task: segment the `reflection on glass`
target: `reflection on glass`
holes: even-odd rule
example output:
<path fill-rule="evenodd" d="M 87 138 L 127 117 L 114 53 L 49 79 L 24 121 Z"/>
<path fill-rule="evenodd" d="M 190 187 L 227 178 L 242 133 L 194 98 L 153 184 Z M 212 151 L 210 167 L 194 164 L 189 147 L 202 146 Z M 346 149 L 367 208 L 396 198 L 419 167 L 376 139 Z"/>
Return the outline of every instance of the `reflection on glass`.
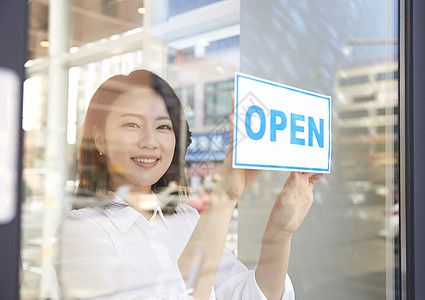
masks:
<path fill-rule="evenodd" d="M 185 164 L 185 153 L 192 140 L 182 105 L 172 89 L 162 78 L 146 70 L 136 70 L 127 75 L 116 75 L 106 80 L 97 90 L 91 99 L 83 125 L 78 153 L 78 186 L 76 192 L 79 206 L 65 216 L 59 228 L 52 261 L 60 288 L 60 295 L 66 298 L 84 298 L 125 299 L 129 298 L 203 299 L 254 298 L 271 298 L 294 299 L 293 287 L 287 273 L 292 234 L 298 229 L 312 204 L 314 183 L 324 175 L 293 172 L 277 198 L 265 230 L 256 269 L 249 270 L 223 245 L 237 201 L 242 193 L 259 175 L 261 171 L 235 169 L 231 167 L 231 150 L 226 156 L 220 176 L 201 215 L 185 203 L 189 194 L 185 176 L 181 171 Z"/>
<path fill-rule="evenodd" d="M 103 39 L 113 40 L 118 38 L 120 34 L 141 27 L 143 23 L 143 1 L 130 0 L 124 1 L 110 1 L 106 0 L 98 1 L 67 0 L 62 3 L 69 3 L 69 14 L 71 26 L 69 35 L 70 41 L 70 47 L 74 51 L 81 47 L 87 47 L 87 44 L 99 41 Z M 50 46 L 49 39 L 49 1 L 39 0 L 33 0 L 29 2 L 30 15 L 29 13 L 29 32 L 28 59 L 31 60 L 42 57 L 48 56 L 48 50 Z"/>
<path fill-rule="evenodd" d="M 55 201 L 47 195 L 45 180 L 50 172 L 46 150 L 48 108 L 54 100 L 48 99 L 50 78 L 47 61 L 37 60 L 49 56 L 49 1 L 31 0 L 30 7 L 28 55 L 23 122 L 25 133 L 24 181 L 26 197 L 23 206 L 21 299 L 60 298 L 54 271 L 46 264 L 52 257 L 52 246 L 55 241 L 48 233 L 59 225 L 55 220 L 59 220 L 74 207 L 88 206 L 87 200 L 75 201 L 73 194 L 79 183 L 75 164 L 77 147 L 90 99 L 99 85 L 112 75 L 125 74 L 140 68 L 153 70 L 167 80 L 181 99 L 192 133 L 192 143 L 187 151 L 185 172 L 191 193 L 187 203 L 202 214 L 220 177 L 229 139 L 229 124 L 227 116 L 231 109 L 230 92 L 233 88 L 234 71 L 239 71 L 332 96 L 333 102 L 334 128 L 332 173 L 320 181 L 315 188 L 315 204 L 294 239 L 289 273 L 299 299 L 375 299 L 379 298 L 397 299 L 398 219 L 397 154 L 398 150 L 397 91 L 398 70 L 393 30 L 395 1 L 307 2 L 291 3 L 291 9 L 287 10 L 288 0 L 271 4 L 257 1 L 134 1 L 69 1 L 70 9 L 69 52 L 60 56 L 61 65 L 69 76 L 61 100 L 66 102 L 66 113 L 61 116 L 63 123 L 57 130 L 62 130 L 66 149 L 66 168 L 61 171 L 66 181 L 58 187 L 65 195 L 65 199 L 56 199 L 62 207 L 60 212 L 50 210 Z M 267 216 L 288 173 L 264 172 L 242 197 L 231 217 L 226 242 L 229 251 L 251 269 L 256 265 Z M 194 265 L 205 260 L 205 254 L 193 253 Z M 106 204 L 113 200 L 106 194 Z"/>
<path fill-rule="evenodd" d="M 17 182 L 17 154 L 15 150 L 19 147 L 19 141 L 18 137 L 19 131 L 17 126 L 19 118 L 18 97 L 19 99 L 19 79 L 16 73 L 11 69 L 0 67 L 0 91 L 2 101 L 0 105 L 0 109 L 1 115 L 0 120 L 0 151 L 2 155 L 0 159 L 0 167 L 2 171 L 0 183 L 1 196 L 0 209 L 0 224 L 6 224 L 15 218 L 16 212 L 16 204 L 18 197 L 16 196 Z"/>
<path fill-rule="evenodd" d="M 397 185 L 398 151 L 398 96 L 397 85 L 398 75 L 396 30 L 398 1 L 324 1 L 291 3 L 290 12 L 286 8 L 290 1 L 282 1 L 269 6 L 247 0 L 241 6 L 241 71 L 272 80 L 324 94 L 332 95 L 333 111 L 332 172 L 317 185 L 314 206 L 294 242 L 290 271 L 298 297 L 305 299 L 398 299 L 398 189 Z M 268 195 L 260 199 L 261 191 L 259 187 L 239 203 L 239 229 L 241 233 L 250 230 L 251 236 L 239 234 L 239 258 L 249 264 L 259 249 L 244 251 L 258 239 L 261 229 L 253 230 L 264 218 L 265 211 L 270 207 Z M 270 189 L 285 176 L 273 173 L 263 181 Z"/>

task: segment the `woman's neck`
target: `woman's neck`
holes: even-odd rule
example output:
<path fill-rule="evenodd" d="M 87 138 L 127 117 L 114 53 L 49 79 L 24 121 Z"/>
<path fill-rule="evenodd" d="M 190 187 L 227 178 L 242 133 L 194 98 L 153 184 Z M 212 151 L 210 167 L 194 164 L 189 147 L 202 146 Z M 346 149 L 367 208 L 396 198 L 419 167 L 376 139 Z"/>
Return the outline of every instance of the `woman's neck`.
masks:
<path fill-rule="evenodd" d="M 150 190 L 147 194 L 146 191 L 135 191 L 131 190 L 127 195 L 127 196 L 124 200 L 128 205 L 140 213 L 148 220 L 153 216 L 153 211 L 158 208 L 159 203 L 157 197 Z"/>

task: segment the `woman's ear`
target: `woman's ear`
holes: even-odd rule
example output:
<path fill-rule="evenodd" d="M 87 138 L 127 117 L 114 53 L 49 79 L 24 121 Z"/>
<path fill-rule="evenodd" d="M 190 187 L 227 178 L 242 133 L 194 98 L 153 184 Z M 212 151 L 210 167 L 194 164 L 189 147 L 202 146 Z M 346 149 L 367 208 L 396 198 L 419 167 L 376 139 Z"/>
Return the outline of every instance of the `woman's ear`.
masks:
<path fill-rule="evenodd" d="M 103 134 L 100 133 L 98 128 L 96 127 L 98 126 L 94 126 L 93 131 L 94 140 L 95 146 L 100 155 L 104 155 L 105 153 L 104 138 Z"/>

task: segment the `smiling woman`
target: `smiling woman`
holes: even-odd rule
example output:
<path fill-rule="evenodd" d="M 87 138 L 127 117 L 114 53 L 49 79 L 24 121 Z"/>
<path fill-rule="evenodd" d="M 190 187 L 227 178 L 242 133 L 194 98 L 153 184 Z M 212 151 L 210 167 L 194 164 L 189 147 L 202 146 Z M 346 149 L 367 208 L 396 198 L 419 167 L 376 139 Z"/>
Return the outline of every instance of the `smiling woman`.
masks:
<path fill-rule="evenodd" d="M 276 200 L 264 234 L 261 251 L 256 270 L 248 270 L 224 245 L 234 209 L 241 194 L 261 173 L 257 170 L 233 169 L 231 165 L 231 147 L 227 153 L 220 177 L 201 216 L 196 210 L 183 203 L 187 188 L 179 170 L 186 164 L 183 158 L 192 138 L 179 100 L 166 82 L 151 72 L 140 70 L 126 75 L 114 76 L 101 85 L 92 98 L 83 128 L 81 148 L 79 155 L 79 183 L 77 196 L 89 195 L 101 199 L 112 199 L 106 206 L 88 207 L 71 211 L 64 219 L 58 233 L 58 239 L 54 261 L 57 276 L 65 298 L 138 299 L 293 299 L 294 293 L 287 271 L 292 234 L 300 225 L 312 204 L 314 184 L 322 174 L 292 173 Z M 172 191 L 166 194 L 163 189 Z"/>
<path fill-rule="evenodd" d="M 171 87 L 160 77 L 146 70 L 137 70 L 127 76 L 121 75 L 114 76 L 103 83 L 94 94 L 90 102 L 82 132 L 82 139 L 79 156 L 79 184 L 76 196 L 103 196 L 111 191 L 115 191 L 120 185 L 143 186 L 156 191 L 167 186 L 171 182 L 177 182 L 180 188 L 178 193 L 185 194 L 187 187 L 185 179 L 179 177 L 180 169 L 184 167 L 184 162 L 179 161 L 180 151 L 185 152 L 191 141 L 191 134 L 184 118 L 186 133 L 180 132 L 181 123 L 180 119 L 184 117 L 183 109 L 178 98 Z M 144 179 L 136 174 L 147 173 L 156 178 Z M 182 134 L 186 137 L 185 145 L 180 146 Z M 155 169 L 155 174 L 151 174 L 152 169 Z M 175 208 L 170 208 L 173 213 Z"/>
<path fill-rule="evenodd" d="M 105 155 L 108 169 L 111 175 L 110 180 L 111 189 L 115 191 L 119 186 L 129 185 L 134 192 L 150 193 L 152 185 L 156 183 L 168 169 L 172 161 L 176 142 L 173 125 L 161 96 L 152 89 L 147 87 L 143 87 L 119 96 L 112 104 L 111 110 L 106 119 L 103 133 L 96 126 L 95 133 L 95 143 L 97 150 Z M 131 112 L 139 112 L 135 114 Z"/>

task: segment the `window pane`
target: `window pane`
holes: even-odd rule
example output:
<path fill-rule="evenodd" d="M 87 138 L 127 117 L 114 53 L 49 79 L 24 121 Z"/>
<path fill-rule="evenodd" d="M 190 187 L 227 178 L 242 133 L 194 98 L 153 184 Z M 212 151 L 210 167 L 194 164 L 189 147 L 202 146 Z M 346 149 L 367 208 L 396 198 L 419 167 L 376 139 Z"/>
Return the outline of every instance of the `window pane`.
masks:
<path fill-rule="evenodd" d="M 300 230 L 294 236 L 289 270 L 299 298 L 306 299 L 399 299 L 398 288 L 399 223 L 398 210 L 398 111 L 397 80 L 398 76 L 397 49 L 397 13 L 398 1 L 339 1 L 291 2 L 290 10 L 286 9 L 289 1 L 275 2 L 271 5 L 254 1 L 244 1 L 241 7 L 241 71 L 299 88 L 332 96 L 333 119 L 332 160 L 331 172 L 315 185 L 315 202 Z M 256 258 L 260 250 L 255 242 L 262 237 L 264 223 L 278 191 L 275 187 L 286 178 L 285 174 L 264 173 L 259 185 L 253 188 L 239 204 L 239 257 L 251 266 L 256 265 Z"/>
<path fill-rule="evenodd" d="M 25 146 L 23 179 L 25 188 L 22 214 L 21 299 L 61 299 L 67 292 L 76 298 L 142 298 L 153 295 L 167 299 L 176 291 L 189 294 L 199 276 L 197 268 L 184 283 L 178 260 L 191 236 L 198 217 L 211 210 L 207 204 L 214 199 L 214 189 L 223 176 L 223 163 L 230 141 L 229 116 L 232 112 L 232 96 L 235 72 L 243 72 L 299 88 L 332 96 L 332 172 L 315 184 L 313 207 L 293 238 L 288 272 L 293 284 L 286 280 L 288 291 L 293 286 L 298 299 L 397 299 L 398 223 L 398 78 L 396 29 L 397 1 L 305 1 L 289 3 L 285 1 L 175 1 L 91 0 L 53 1 L 31 0 L 30 4 L 28 56 L 23 115 Z M 222 236 L 230 269 L 221 267 L 216 280 L 230 288 L 212 288 L 211 298 L 228 299 L 240 290 L 250 291 L 256 300 L 262 293 L 252 274 L 258 263 L 262 238 L 270 211 L 289 173 L 263 171 L 259 178 L 243 193 L 233 211 L 224 210 L 226 221 L 208 223 L 206 230 L 229 223 Z M 150 93 L 142 88 L 126 92 L 134 81 L 102 86 L 107 92 L 121 95 L 107 103 L 95 104 L 96 109 L 108 113 L 93 118 L 89 117 L 90 103 L 106 100 L 108 96 L 96 97 L 98 88 L 112 76 L 140 69 L 146 69 L 160 76 L 174 89 L 183 107 L 175 115 L 172 110 L 178 105 L 163 105 L 173 93 Z M 129 196 L 117 201 L 128 186 L 161 199 L 166 192 L 165 203 L 145 210 L 131 205 Z M 147 183 L 139 170 L 154 168 L 164 156 L 172 163 L 165 176 Z M 148 149 L 156 149 L 154 136 L 172 155 L 144 157 Z M 208 250 L 193 253 L 194 266 L 202 268 L 210 259 Z M 191 143 L 184 158 L 189 133 L 180 117 L 185 115 L 191 134 Z M 165 101 L 142 107 L 123 104 L 147 105 L 159 97 Z M 244 275 L 242 279 L 229 275 L 229 269 Z M 200 235 L 207 242 L 214 238 L 214 234 Z M 154 127 L 151 137 L 141 130 Z M 53 29 L 60 33 L 47 39 Z M 85 127 L 94 118 L 98 124 Z M 235 262 L 242 261 L 250 271 Z M 118 214 L 128 208 L 132 213 Z M 242 281 L 241 289 L 233 284 Z M 138 209 L 148 212 L 145 217 Z"/>
<path fill-rule="evenodd" d="M 103 39 L 115 39 L 121 34 L 142 27 L 143 23 L 143 14 L 138 9 L 143 6 L 143 1 L 127 0 L 129 1 L 99 0 L 92 1 L 74 0 L 70 0 L 57 3 L 69 12 L 64 21 L 70 21 L 61 25 L 61 29 L 69 28 L 69 42 L 68 49 L 75 47 L 88 47 L 90 43 L 99 42 Z M 29 2 L 30 7 L 29 24 L 29 52 L 28 59 L 32 60 L 38 58 L 48 56 L 49 42 L 48 31 L 49 33 L 49 6 L 48 1 L 35 0 Z M 77 51 L 77 48 L 73 48 L 72 51 Z M 71 4 L 68 9 L 67 3 Z"/>

